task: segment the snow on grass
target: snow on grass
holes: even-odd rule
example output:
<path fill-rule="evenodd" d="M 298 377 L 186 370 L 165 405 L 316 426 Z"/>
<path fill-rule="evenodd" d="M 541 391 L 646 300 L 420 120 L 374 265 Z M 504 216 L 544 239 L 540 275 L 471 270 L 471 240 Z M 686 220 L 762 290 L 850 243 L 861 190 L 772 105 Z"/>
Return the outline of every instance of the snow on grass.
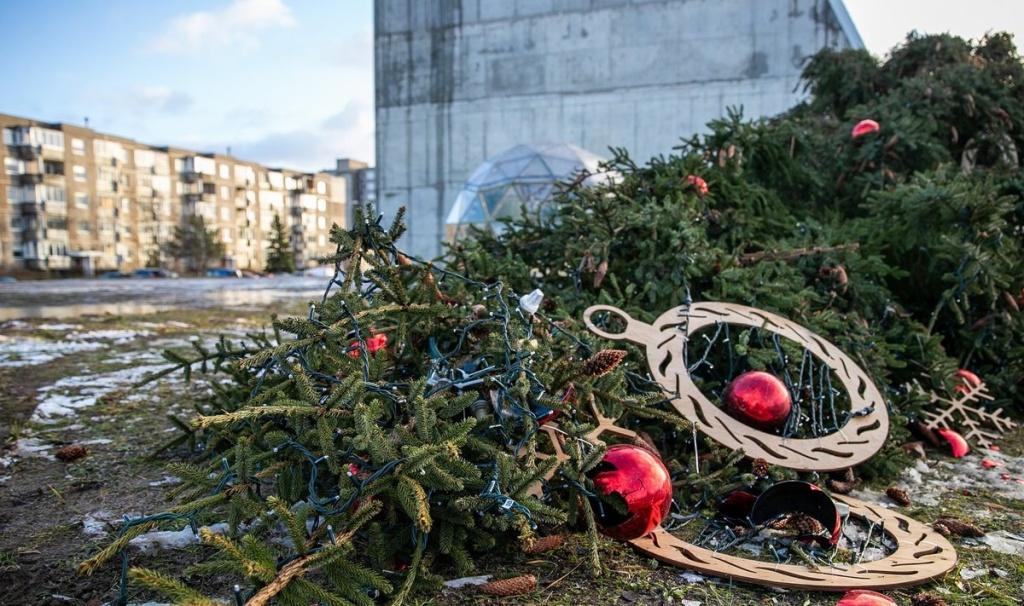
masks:
<path fill-rule="evenodd" d="M 151 373 L 164 368 L 163 364 L 133 366 L 109 372 L 66 377 L 48 386 L 42 387 L 39 391 L 41 398 L 31 418 L 35 422 L 44 423 L 53 422 L 55 418 L 75 415 L 78 410 L 95 405 L 98 399 L 119 389 L 132 385 Z"/>
<path fill-rule="evenodd" d="M 86 341 L 54 341 L 31 337 L 11 337 L 0 334 L 0 367 L 20 367 L 42 365 L 69 354 L 101 349 L 106 346 L 101 343 Z"/>
<path fill-rule="evenodd" d="M 134 546 L 144 553 L 150 552 L 159 549 L 180 549 L 199 542 L 199 536 L 192 531 L 191 527 L 186 525 L 183 529 L 176 531 L 150 531 L 132 539 L 129 544 Z M 203 527 L 217 534 L 225 534 L 228 529 L 228 524 L 223 522 Z"/>
<path fill-rule="evenodd" d="M 65 336 L 67 339 L 73 341 L 109 341 L 115 344 L 125 344 L 140 338 L 151 336 L 153 333 L 147 330 L 112 329 L 81 332 L 73 332 Z"/>

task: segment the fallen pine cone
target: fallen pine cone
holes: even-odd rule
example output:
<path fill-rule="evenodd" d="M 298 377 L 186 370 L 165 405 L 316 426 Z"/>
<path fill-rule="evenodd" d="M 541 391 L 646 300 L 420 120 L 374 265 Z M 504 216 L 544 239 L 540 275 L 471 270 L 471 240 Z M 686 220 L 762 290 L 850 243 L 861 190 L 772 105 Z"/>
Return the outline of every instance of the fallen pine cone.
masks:
<path fill-rule="evenodd" d="M 893 486 L 888 488 L 886 491 L 886 495 L 895 502 L 900 505 L 905 507 L 911 505 L 911 499 L 905 490 Z"/>
<path fill-rule="evenodd" d="M 598 352 L 584 362 L 582 370 L 583 374 L 593 377 L 600 377 L 606 375 L 617 367 L 628 353 L 623 350 L 611 349 L 607 349 Z"/>
<path fill-rule="evenodd" d="M 985 532 L 977 526 L 969 522 L 955 518 L 947 517 L 941 517 L 936 523 L 945 527 L 952 534 L 963 537 L 970 537 L 977 538 L 985 535 Z"/>
<path fill-rule="evenodd" d="M 564 535 L 559 534 L 542 537 L 536 539 L 528 546 L 523 549 L 524 553 L 532 555 L 549 551 L 557 548 L 564 544 L 566 539 Z"/>
<path fill-rule="evenodd" d="M 826 531 L 822 523 L 816 519 L 804 513 L 797 512 L 782 517 L 770 523 L 769 527 L 775 530 L 793 531 L 802 535 L 817 535 Z"/>
<path fill-rule="evenodd" d="M 752 471 L 755 477 L 762 479 L 769 477 L 770 466 L 767 461 L 762 458 L 755 458 L 752 464 Z"/>
<path fill-rule="evenodd" d="M 947 526 L 940 522 L 937 522 L 933 524 L 932 523 L 932 527 L 936 532 L 945 537 L 951 536 L 951 532 Z"/>
<path fill-rule="evenodd" d="M 911 600 L 912 606 L 948 606 L 947 602 L 941 598 L 932 594 L 924 593 L 920 593 L 913 596 Z"/>
<path fill-rule="evenodd" d="M 537 587 L 537 578 L 533 575 L 524 575 L 490 582 L 479 586 L 479 592 L 489 595 L 504 597 L 520 595 L 534 591 Z"/>
<path fill-rule="evenodd" d="M 87 449 L 83 446 L 75 444 L 66 446 L 58 450 L 54 455 L 60 460 L 66 462 L 72 462 L 85 457 L 88 453 Z"/>

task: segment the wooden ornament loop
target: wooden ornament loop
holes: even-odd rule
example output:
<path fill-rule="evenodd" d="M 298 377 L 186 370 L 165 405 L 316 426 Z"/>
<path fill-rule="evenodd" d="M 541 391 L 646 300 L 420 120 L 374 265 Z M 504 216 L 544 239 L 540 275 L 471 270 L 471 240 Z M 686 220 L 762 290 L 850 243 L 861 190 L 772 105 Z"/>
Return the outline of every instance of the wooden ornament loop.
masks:
<path fill-rule="evenodd" d="M 853 589 L 886 590 L 916 585 L 941 576 L 956 566 L 957 555 L 952 545 L 938 533 L 918 521 L 885 508 L 845 496 L 833 495 L 834 499 L 849 506 L 851 516 L 879 527 L 897 543 L 895 552 L 879 560 L 847 564 L 823 565 L 812 567 L 801 564 L 783 564 L 756 560 L 725 554 L 690 544 L 659 528 L 649 535 L 629 541 L 635 548 L 659 560 L 676 566 L 735 580 L 776 587 L 824 591 L 845 591 Z"/>
<path fill-rule="evenodd" d="M 790 320 L 763 310 L 736 304 L 702 302 L 675 308 L 664 313 L 651 325 L 636 320 L 620 309 L 606 305 L 593 306 L 584 311 L 584 321 L 588 329 L 599 336 L 616 340 L 627 340 L 645 347 L 651 374 L 670 397 L 673 407 L 705 434 L 725 446 L 742 451 L 749 457 L 764 459 L 772 464 L 803 471 L 830 471 L 843 469 L 859 464 L 874 455 L 884 444 L 890 426 L 886 403 L 870 378 L 852 359 L 832 343 Z M 851 406 L 849 417 L 844 425 L 831 434 L 812 438 L 787 438 L 746 425 L 728 415 L 725 410 L 711 402 L 694 383 L 684 363 L 686 342 L 700 330 L 719 323 L 735 324 L 766 330 L 800 344 L 834 372 L 848 394 Z M 621 333 L 610 333 L 596 326 L 591 318 L 599 311 L 615 315 L 626 323 Z"/>

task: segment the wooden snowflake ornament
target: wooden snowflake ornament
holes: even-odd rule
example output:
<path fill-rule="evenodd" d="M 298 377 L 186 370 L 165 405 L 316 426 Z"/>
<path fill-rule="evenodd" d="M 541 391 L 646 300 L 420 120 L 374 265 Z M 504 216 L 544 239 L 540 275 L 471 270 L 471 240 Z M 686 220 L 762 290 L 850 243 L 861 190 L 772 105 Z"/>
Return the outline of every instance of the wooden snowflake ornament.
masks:
<path fill-rule="evenodd" d="M 1002 408 L 990 411 L 978 405 L 981 401 L 995 399 L 988 393 L 985 383 L 972 374 L 970 378 L 957 374 L 964 379 L 958 384 L 953 397 L 943 397 L 933 391 L 929 392 L 931 408 L 925 414 L 925 422 L 930 429 L 948 428 L 958 430 L 966 440 L 986 449 L 991 447 L 994 441 L 1002 438 L 1005 433 L 1017 427 L 1016 423 L 1004 416 Z"/>

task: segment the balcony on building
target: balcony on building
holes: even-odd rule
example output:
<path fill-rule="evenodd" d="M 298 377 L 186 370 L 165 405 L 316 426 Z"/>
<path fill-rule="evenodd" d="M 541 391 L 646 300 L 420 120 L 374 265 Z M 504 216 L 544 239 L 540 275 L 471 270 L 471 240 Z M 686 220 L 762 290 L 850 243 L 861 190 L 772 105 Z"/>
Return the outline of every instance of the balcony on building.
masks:
<path fill-rule="evenodd" d="M 15 175 L 15 180 L 18 186 L 32 186 L 41 184 L 43 181 L 43 175 L 39 173 L 22 173 L 24 174 Z"/>
<path fill-rule="evenodd" d="M 8 145 L 8 149 L 12 154 L 15 157 L 21 160 L 31 161 L 37 159 L 41 155 L 42 149 L 42 145 L 27 143 L 16 143 Z"/>

